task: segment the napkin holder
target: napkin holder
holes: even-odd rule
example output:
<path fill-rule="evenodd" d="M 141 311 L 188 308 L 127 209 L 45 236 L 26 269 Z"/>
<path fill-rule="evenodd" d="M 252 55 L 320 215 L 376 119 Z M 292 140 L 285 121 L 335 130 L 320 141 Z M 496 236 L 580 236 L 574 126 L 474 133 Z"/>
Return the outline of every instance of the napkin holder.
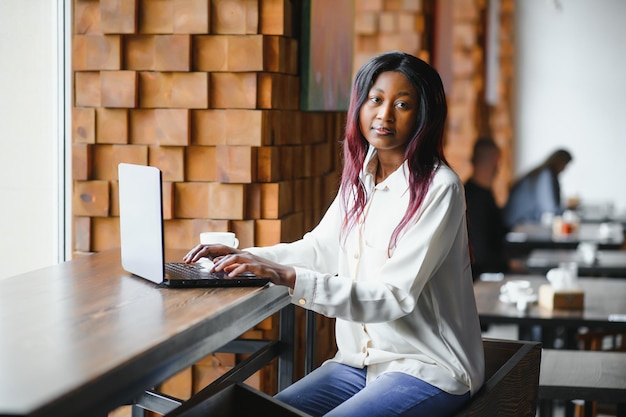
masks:
<path fill-rule="evenodd" d="M 551 284 L 545 284 L 540 286 L 538 294 L 538 302 L 539 306 L 552 310 L 556 309 L 579 310 L 584 308 L 584 292 L 580 289 L 574 288 L 555 290 Z"/>

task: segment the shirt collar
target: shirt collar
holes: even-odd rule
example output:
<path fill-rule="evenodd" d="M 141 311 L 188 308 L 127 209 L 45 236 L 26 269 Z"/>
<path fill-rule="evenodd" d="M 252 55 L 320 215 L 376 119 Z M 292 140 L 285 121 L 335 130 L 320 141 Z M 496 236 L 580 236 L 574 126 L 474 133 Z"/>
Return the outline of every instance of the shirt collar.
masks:
<path fill-rule="evenodd" d="M 393 191 L 401 195 L 408 191 L 408 163 L 406 161 L 395 171 L 379 184 L 375 184 L 375 179 L 378 163 L 378 159 L 376 149 L 370 146 L 364 162 L 362 173 L 362 179 L 368 193 L 370 193 L 373 189 Z"/>

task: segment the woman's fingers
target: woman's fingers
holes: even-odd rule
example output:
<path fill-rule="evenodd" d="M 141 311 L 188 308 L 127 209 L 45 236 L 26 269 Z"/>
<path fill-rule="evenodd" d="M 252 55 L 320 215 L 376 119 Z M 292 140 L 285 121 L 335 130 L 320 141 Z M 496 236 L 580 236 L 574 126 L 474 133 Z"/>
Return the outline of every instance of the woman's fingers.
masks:
<path fill-rule="evenodd" d="M 215 257 L 229 254 L 239 252 L 238 250 L 228 246 L 216 244 L 199 244 L 189 251 L 183 258 L 184 262 L 189 263 L 197 262 L 203 257 L 215 258 Z"/>

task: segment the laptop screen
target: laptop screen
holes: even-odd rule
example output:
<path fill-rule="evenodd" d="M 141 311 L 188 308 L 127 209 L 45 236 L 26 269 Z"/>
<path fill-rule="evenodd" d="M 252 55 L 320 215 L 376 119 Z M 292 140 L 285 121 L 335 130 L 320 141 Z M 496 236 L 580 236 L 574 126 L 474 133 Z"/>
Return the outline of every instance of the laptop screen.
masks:
<path fill-rule="evenodd" d="M 118 167 L 121 252 L 122 266 L 127 271 L 158 284 L 164 281 L 164 246 L 162 204 L 161 171 L 155 167 L 121 163 Z"/>

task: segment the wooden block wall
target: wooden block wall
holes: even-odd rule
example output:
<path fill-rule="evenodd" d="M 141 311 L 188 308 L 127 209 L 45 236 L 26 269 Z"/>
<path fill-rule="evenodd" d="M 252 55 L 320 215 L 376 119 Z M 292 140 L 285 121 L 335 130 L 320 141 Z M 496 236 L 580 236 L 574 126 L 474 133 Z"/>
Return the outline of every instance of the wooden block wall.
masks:
<path fill-rule="evenodd" d="M 513 59 L 514 52 L 513 33 L 514 0 L 504 0 L 500 2 L 499 62 L 498 101 L 495 105 L 486 105 L 484 96 L 486 8 L 488 3 L 484 0 L 447 0 L 448 8 L 451 12 L 453 46 L 449 53 L 453 76 L 451 91 L 447 97 L 449 113 L 444 152 L 452 167 L 464 181 L 471 176 L 471 165 L 470 161 L 474 143 L 480 135 L 491 135 L 503 151 L 499 175 L 493 186 L 499 204 L 505 204 L 512 175 L 513 127 L 512 113 Z M 354 73 L 370 58 L 380 53 L 395 49 L 410 53 L 430 62 L 432 57 L 433 31 L 438 0 L 360 0 L 355 3 L 355 48 L 353 69 Z"/>
<path fill-rule="evenodd" d="M 354 73 L 373 56 L 391 50 L 400 50 L 429 61 L 430 54 L 428 26 L 433 24 L 430 10 L 435 1 L 431 0 L 360 0 L 355 2 L 355 19 L 354 23 L 355 37 L 355 46 L 353 68 Z"/>
<path fill-rule="evenodd" d="M 75 229 L 75 251 L 96 251 L 118 247 L 120 242 L 113 226 L 109 237 L 96 236 L 95 217 L 117 217 L 116 196 L 117 164 L 125 162 L 158 166 L 172 192 L 166 209 L 166 243 L 168 247 L 188 248 L 197 243 L 197 220 L 224 220 L 210 226 L 230 230 L 236 222 L 248 221 L 247 235 L 242 245 L 275 242 L 304 233 L 327 205 L 337 186 L 337 181 L 320 181 L 331 190 L 313 187 L 314 178 L 338 178 L 338 144 L 343 126 L 343 113 L 305 113 L 299 111 L 298 40 L 292 36 L 293 10 L 290 0 L 74 0 L 73 51 L 74 100 L 72 130 L 75 190 L 74 207 L 75 223 L 91 225 Z M 297 208 L 291 197 L 286 203 L 277 201 L 287 195 L 295 195 L 294 187 L 306 187 Z"/>
<path fill-rule="evenodd" d="M 488 123 L 491 133 L 502 152 L 501 164 L 497 179 L 494 184 L 494 190 L 497 201 L 502 206 L 507 201 L 509 189 L 514 179 L 513 172 L 514 149 L 515 145 L 513 133 L 513 111 L 514 62 L 514 0 L 500 0 L 500 33 L 499 76 L 497 88 L 498 94 L 498 103 L 490 107 Z"/>
<path fill-rule="evenodd" d="M 299 110 L 298 40 L 293 36 L 294 10 L 290 0 L 73 0 L 72 76 L 73 80 L 72 139 L 73 205 L 73 247 L 75 254 L 119 248 L 118 163 L 125 162 L 159 167 L 163 173 L 165 240 L 166 247 L 188 249 L 196 244 L 201 231 L 236 231 L 241 246 L 266 245 L 298 239 L 316 224 L 336 193 L 339 173 L 338 143 L 343 133 L 344 112 L 306 113 Z M 218 356 L 212 356 L 167 382 L 162 388 L 173 395 L 187 397 L 220 374 L 213 366 Z M 276 391 L 275 372 L 264 370 L 253 377 L 251 383 L 270 394 Z M 273 337 L 278 330 L 275 316 L 248 332 L 247 337 Z M 324 345 L 316 348 L 327 357 L 334 352 L 332 325 L 320 319 Z M 239 358 L 229 355 L 220 359 L 220 366 L 232 366 Z M 305 341 L 299 338 L 297 349 L 302 350 Z"/>

